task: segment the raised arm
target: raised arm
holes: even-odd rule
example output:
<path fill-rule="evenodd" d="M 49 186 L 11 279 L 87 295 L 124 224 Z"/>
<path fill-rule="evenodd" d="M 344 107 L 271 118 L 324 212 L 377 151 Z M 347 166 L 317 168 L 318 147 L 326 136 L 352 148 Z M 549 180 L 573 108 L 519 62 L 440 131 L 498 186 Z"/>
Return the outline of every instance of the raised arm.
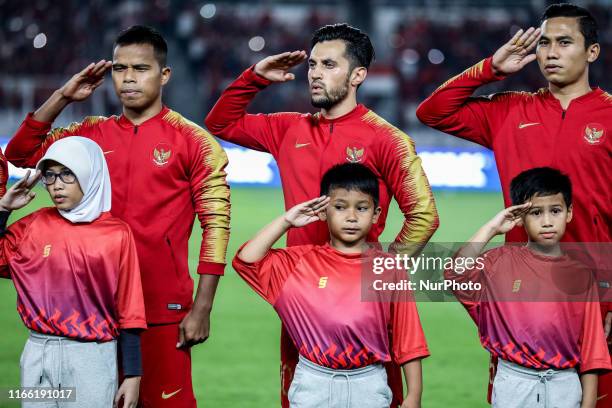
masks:
<path fill-rule="evenodd" d="M 497 235 L 505 234 L 519 224 L 523 215 L 528 211 L 531 206 L 531 202 L 521 204 L 509 207 L 500 212 L 488 222 L 479 229 L 458 252 L 456 257 L 470 258 L 474 258 L 478 257 L 491 239 Z M 462 272 L 454 271 L 457 274 Z"/>
<path fill-rule="evenodd" d="M 17 247 L 25 230 L 31 221 L 32 217 L 28 216 L 23 218 L 11 225 L 11 228 L 7 230 L 7 223 L 11 211 L 22 208 L 32 201 L 36 194 L 31 190 L 40 177 L 39 171 L 31 179 L 29 170 L 25 176 L 14 184 L 0 199 L 0 277 L 5 278 L 10 278 L 9 261 Z M 2 183 L 6 184 L 6 178 Z"/>
<path fill-rule="evenodd" d="M 92 125 L 100 121 L 101 117 L 90 117 L 79 123 L 73 123 L 68 127 L 51 130 L 51 124 L 69 103 L 86 100 L 104 81 L 104 74 L 110 67 L 111 63 L 102 59 L 97 63 L 92 63 L 75 75 L 59 89 L 55 91 L 47 101 L 35 112 L 28 115 L 8 144 L 6 151 L 6 157 L 14 165 L 18 167 L 34 167 L 38 161 L 44 154 L 49 146 L 55 141 L 63 137 L 74 135 L 88 136 L 93 132 Z"/>
<path fill-rule="evenodd" d="M 285 249 L 271 249 L 272 245 L 291 227 L 303 226 L 320 219 L 319 215 L 328 204 L 330 198 L 320 197 L 298 205 L 294 207 L 265 227 L 260 231 L 238 251 L 233 261 L 233 267 L 242 279 L 263 298 L 270 304 L 274 304 L 286 279 L 304 254 L 311 249 L 311 245 L 297 246 Z"/>
<path fill-rule="evenodd" d="M 416 114 L 420 121 L 426 125 L 436 129 L 474 142 L 491 149 L 497 128 L 506 116 L 508 108 L 514 94 L 510 93 L 497 94 L 487 97 L 471 97 L 477 88 L 488 83 L 499 80 L 519 71 L 528 64 L 535 60 L 535 54 L 530 54 L 531 50 L 536 46 L 541 30 L 531 27 L 526 31 L 520 30 L 491 57 L 484 60 L 445 82 L 438 88 L 424 101 L 417 108 Z"/>
<path fill-rule="evenodd" d="M 295 79 L 294 74 L 289 72 L 290 69 L 304 61 L 306 57 L 305 51 L 293 51 L 267 57 L 245 71 L 222 93 L 219 99 L 206 118 L 205 123 L 208 129 L 215 135 L 222 139 L 248 148 L 275 154 L 286 129 L 295 118 L 301 115 L 297 113 L 257 114 L 247 114 L 246 108 L 258 92 L 274 82 L 285 82 Z"/>
<path fill-rule="evenodd" d="M 320 219 L 319 215 L 327 206 L 330 198 L 326 196 L 322 196 L 297 205 L 292 208 L 269 224 L 257 233 L 241 250 L 237 255 L 242 261 L 249 263 L 254 263 L 260 261 L 268 252 L 277 240 L 285 234 L 289 228 L 305 226 Z"/>

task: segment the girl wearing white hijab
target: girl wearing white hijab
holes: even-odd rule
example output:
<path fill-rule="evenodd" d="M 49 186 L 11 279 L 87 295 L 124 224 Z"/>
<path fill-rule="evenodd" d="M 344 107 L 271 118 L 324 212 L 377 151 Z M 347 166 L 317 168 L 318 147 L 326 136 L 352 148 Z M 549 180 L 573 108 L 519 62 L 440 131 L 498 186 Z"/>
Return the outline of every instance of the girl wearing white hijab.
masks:
<path fill-rule="evenodd" d="M 0 276 L 12 279 L 17 291 L 17 309 L 30 334 L 21 358 L 21 387 L 52 388 L 52 401 L 56 401 L 59 407 L 82 408 L 109 408 L 123 399 L 124 407 L 136 407 L 141 373 L 139 332 L 146 327 L 141 281 L 134 241 L 128 225 L 111 215 L 111 187 L 108 169 L 101 148 L 90 139 L 76 136 L 62 139 L 54 143 L 38 163 L 35 177 L 30 180 L 29 173 L 11 187 L 0 201 Z M 56 207 L 42 208 L 5 228 L 10 211 L 24 207 L 34 198 L 33 185 L 41 178 Z M 124 380 L 118 390 L 117 339 L 121 348 Z M 23 402 L 22 407 L 38 406 L 37 403 Z"/>

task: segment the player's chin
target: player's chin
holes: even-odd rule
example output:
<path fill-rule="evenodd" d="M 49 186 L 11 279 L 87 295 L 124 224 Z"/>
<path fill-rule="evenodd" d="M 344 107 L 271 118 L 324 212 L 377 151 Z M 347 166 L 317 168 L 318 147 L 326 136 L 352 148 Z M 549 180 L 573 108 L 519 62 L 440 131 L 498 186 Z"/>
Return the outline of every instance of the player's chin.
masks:
<path fill-rule="evenodd" d="M 123 106 L 131 109 L 140 109 L 144 108 L 149 105 L 148 104 L 146 100 L 142 97 L 128 97 L 122 96 L 121 98 L 121 102 Z"/>

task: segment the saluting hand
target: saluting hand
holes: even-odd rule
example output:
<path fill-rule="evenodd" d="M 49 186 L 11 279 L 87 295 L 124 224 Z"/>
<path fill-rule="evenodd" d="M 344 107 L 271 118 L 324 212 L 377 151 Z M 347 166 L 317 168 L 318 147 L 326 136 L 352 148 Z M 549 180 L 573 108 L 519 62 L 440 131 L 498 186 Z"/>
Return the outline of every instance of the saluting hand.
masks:
<path fill-rule="evenodd" d="M 99 62 L 90 64 L 80 72 L 76 74 L 67 82 L 61 87 L 59 91 L 61 95 L 71 101 L 82 101 L 88 98 L 104 81 L 104 75 L 108 69 L 112 66 L 112 61 L 100 60 Z"/>
<path fill-rule="evenodd" d="M 523 204 L 509 207 L 498 213 L 494 218 L 489 221 L 487 225 L 495 235 L 504 234 L 517 226 L 523 215 L 528 211 L 532 204 L 531 201 Z"/>
<path fill-rule="evenodd" d="M 494 53 L 492 60 L 492 66 L 493 70 L 496 75 L 509 75 L 519 71 L 528 64 L 536 59 L 536 54 L 529 54 L 537 44 L 541 32 L 540 28 L 531 27 L 526 31 L 521 29 L 505 44 Z"/>
<path fill-rule="evenodd" d="M 33 200 L 36 194 L 35 192 L 31 191 L 32 188 L 41 177 L 41 172 L 38 170 L 30 181 L 31 170 L 28 170 L 25 176 L 14 184 L 11 188 L 9 188 L 4 196 L 0 200 L 0 210 L 5 211 L 10 211 L 19 209 L 25 206 Z"/>
<path fill-rule="evenodd" d="M 268 80 L 274 82 L 285 82 L 295 79 L 295 75 L 287 71 L 306 60 L 307 56 L 306 52 L 302 50 L 299 51 L 285 52 L 280 54 L 269 56 L 258 62 L 254 68 L 255 73 Z"/>
<path fill-rule="evenodd" d="M 326 209 L 331 199 L 327 196 L 322 196 L 317 198 L 316 198 L 297 205 L 288 210 L 285 214 L 285 220 L 293 227 L 301 227 L 321 219 L 321 213 Z"/>

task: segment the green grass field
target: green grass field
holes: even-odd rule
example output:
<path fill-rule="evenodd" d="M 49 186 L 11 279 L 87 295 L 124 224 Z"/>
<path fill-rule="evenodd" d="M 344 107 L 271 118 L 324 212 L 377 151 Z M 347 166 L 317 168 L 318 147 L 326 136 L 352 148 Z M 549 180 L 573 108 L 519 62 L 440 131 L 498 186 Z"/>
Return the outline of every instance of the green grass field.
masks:
<path fill-rule="evenodd" d="M 211 335 L 207 342 L 193 349 L 193 377 L 195 393 L 201 407 L 278 407 L 279 338 L 280 322 L 273 309 L 261 299 L 228 267 L 217 292 L 211 325 Z M 480 347 L 475 326 L 458 303 L 419 303 L 419 311 L 432 356 L 423 361 L 424 389 L 422 407 L 484 407 L 488 374 L 488 354 Z M 434 236 L 433 241 L 450 242 L 465 240 L 483 223 L 491 217 L 501 208 L 502 203 L 500 194 L 478 193 L 436 193 L 441 226 Z M 228 260 L 234 255 L 238 247 L 283 210 L 282 191 L 275 189 L 233 188 L 232 193 L 232 233 L 228 250 Z M 10 281 L 0 280 L 0 389 L 19 385 L 19 359 L 27 334 L 15 309 L 15 291 Z M 391 241 L 401 226 L 402 218 L 398 208 L 394 205 L 387 221 L 387 228 L 380 241 Z M 52 205 L 44 190 L 39 190 L 37 199 L 25 209 L 12 215 L 12 221 L 41 206 Z M 200 238 L 199 227 L 195 227 L 190 246 L 190 258 L 191 270 L 195 270 Z M 8 403 L 0 401 L 0 407 L 11 407 Z"/>

